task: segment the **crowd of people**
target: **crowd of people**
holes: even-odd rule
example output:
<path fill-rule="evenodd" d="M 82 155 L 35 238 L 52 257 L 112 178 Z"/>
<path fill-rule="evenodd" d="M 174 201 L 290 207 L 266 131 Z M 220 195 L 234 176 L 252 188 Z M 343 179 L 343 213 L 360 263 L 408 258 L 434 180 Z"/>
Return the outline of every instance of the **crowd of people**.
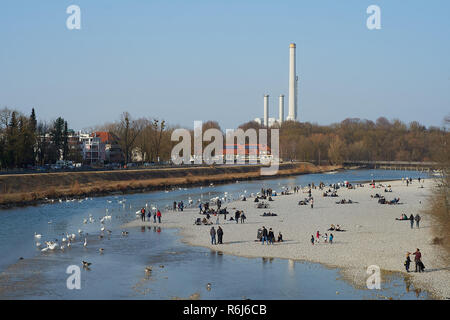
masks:
<path fill-rule="evenodd" d="M 195 224 L 200 225 L 211 225 L 209 232 L 211 240 L 211 245 L 223 244 L 224 229 L 220 224 L 219 215 L 223 216 L 223 222 L 245 223 L 247 218 L 243 210 L 237 210 L 227 218 L 228 211 L 224 208 L 221 208 L 222 204 L 221 200 L 217 199 L 214 203 L 216 208 L 211 207 L 209 202 L 199 203 L 198 207 L 200 214 L 205 216 L 201 218 L 196 218 Z M 335 237 L 333 233 L 346 231 L 338 224 L 336 225 L 332 224 L 323 234 L 319 231 L 312 235 L 310 241 L 312 245 L 316 245 L 320 243 L 333 244 Z M 275 230 L 263 226 L 257 230 L 257 241 L 263 245 L 265 244 L 269 245 L 284 241 L 280 230 L 275 237 Z M 302 191 L 309 196 L 298 202 L 299 205 L 309 205 L 314 209 L 314 199 L 312 196 L 312 190 L 318 188 L 312 183 L 303 189 L 299 186 L 293 187 L 289 193 L 289 188 L 284 188 L 282 194 L 298 194 Z M 325 191 L 325 184 L 321 182 L 318 187 L 322 191 L 323 197 L 338 197 L 337 190 L 342 187 L 353 188 L 350 183 L 338 184 L 330 184 L 328 189 Z M 258 201 L 261 199 L 272 201 L 272 196 L 278 195 L 270 188 L 266 189 L 262 188 L 260 193 L 255 196 L 255 202 L 259 202 L 256 206 L 259 208 L 265 208 L 269 206 L 263 201 Z M 148 215 L 145 207 L 140 210 L 142 221 L 150 220 L 153 215 L 153 221 L 161 223 L 161 212 L 158 208 L 152 215 L 152 210 L 148 210 Z M 421 219 L 419 214 L 407 216 L 408 215 L 402 212 L 401 218 L 394 218 L 399 221 L 410 221 L 411 229 L 414 229 L 414 221 L 418 230 Z M 425 268 L 422 262 L 422 256 L 420 250 L 418 249 L 414 252 L 415 272 L 423 272 Z M 394 204 L 398 204 L 400 200 L 398 197 L 388 202 L 384 197 L 378 193 L 370 197 L 377 198 L 379 203 Z M 411 253 L 407 252 L 404 264 L 406 271 L 410 273 Z M 173 211 L 183 211 L 184 207 L 183 201 L 178 202 L 173 201 Z M 380 184 L 376 187 L 384 188 L 384 192 L 392 192 L 391 185 L 385 186 Z M 335 203 L 340 204 L 357 203 L 351 200 L 343 199 Z M 277 214 L 269 211 L 260 215 L 264 217 L 277 216 Z M 412 178 L 404 179 L 408 185 L 412 183 Z M 371 185 L 375 187 L 375 180 Z"/>
<path fill-rule="evenodd" d="M 145 222 L 146 220 L 146 215 L 147 217 L 149 222 L 151 221 L 152 214 L 151 210 L 148 210 L 147 216 L 146 214 L 146 209 L 143 207 L 140 211 L 140 213 L 141 221 Z M 158 208 L 155 213 L 153 215 L 153 219 L 156 224 L 156 220 L 158 219 L 158 223 L 161 223 L 161 219 L 162 215 L 161 211 Z"/>

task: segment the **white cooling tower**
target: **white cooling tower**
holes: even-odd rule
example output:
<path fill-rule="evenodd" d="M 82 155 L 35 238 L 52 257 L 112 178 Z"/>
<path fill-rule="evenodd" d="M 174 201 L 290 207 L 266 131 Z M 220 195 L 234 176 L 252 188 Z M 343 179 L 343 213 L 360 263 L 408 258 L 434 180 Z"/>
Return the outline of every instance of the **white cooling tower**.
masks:
<path fill-rule="evenodd" d="M 286 120 L 297 120 L 297 113 L 296 84 L 297 80 L 296 73 L 296 47 L 295 43 L 290 43 L 290 51 L 289 74 L 289 112 Z"/>
<path fill-rule="evenodd" d="M 284 118 L 284 95 L 280 95 L 279 98 L 279 123 L 281 124 L 283 122 Z"/>
<path fill-rule="evenodd" d="M 264 95 L 264 126 L 267 127 L 268 125 L 268 113 L 269 103 L 268 98 L 269 100 L 269 95 L 265 94 L 267 95 Z"/>

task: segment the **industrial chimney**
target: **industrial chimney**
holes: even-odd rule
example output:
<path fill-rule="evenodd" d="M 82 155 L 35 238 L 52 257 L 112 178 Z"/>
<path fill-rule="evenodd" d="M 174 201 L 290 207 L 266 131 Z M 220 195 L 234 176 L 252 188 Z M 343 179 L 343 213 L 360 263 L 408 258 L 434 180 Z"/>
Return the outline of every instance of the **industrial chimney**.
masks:
<path fill-rule="evenodd" d="M 282 93 L 279 97 L 279 123 L 281 124 L 283 122 L 284 118 L 284 96 Z"/>
<path fill-rule="evenodd" d="M 265 94 L 267 95 L 264 95 L 264 126 L 267 127 L 268 127 L 268 114 L 269 100 L 268 102 L 269 95 Z"/>
<path fill-rule="evenodd" d="M 290 43 L 290 51 L 289 74 L 289 112 L 286 120 L 297 120 L 297 102 L 296 95 L 297 97 L 296 89 L 297 85 L 296 66 L 296 47 L 295 43 Z"/>

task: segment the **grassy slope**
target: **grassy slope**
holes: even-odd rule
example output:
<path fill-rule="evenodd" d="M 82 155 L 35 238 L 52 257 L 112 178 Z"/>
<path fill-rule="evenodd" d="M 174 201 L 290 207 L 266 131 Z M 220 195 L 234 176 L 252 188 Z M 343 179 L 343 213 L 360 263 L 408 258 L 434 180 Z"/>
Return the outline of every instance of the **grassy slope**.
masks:
<path fill-rule="evenodd" d="M 92 196 L 105 194 L 113 192 L 129 192 L 147 190 L 160 190 L 172 186 L 178 186 L 199 185 L 213 182 L 218 183 L 230 182 L 237 180 L 271 178 L 266 176 L 260 176 L 260 166 L 245 165 L 247 166 L 230 166 L 183 168 L 153 169 L 87 172 L 30 174 L 8 175 L 0 176 L 0 206 L 9 206 L 30 204 L 46 198 L 51 198 L 81 196 Z M 299 163 L 295 164 L 281 164 L 277 176 L 281 176 L 325 171 L 335 169 L 335 167 L 324 166 L 318 167 L 308 163 Z"/>

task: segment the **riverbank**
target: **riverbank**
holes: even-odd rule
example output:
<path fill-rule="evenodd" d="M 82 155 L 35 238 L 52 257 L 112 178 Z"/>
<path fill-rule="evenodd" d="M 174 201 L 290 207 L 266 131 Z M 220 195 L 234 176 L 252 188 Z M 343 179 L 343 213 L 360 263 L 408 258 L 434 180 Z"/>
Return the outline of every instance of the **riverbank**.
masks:
<path fill-rule="evenodd" d="M 323 190 L 313 189 L 314 207 L 297 205 L 299 200 L 308 197 L 306 193 L 273 197 L 274 201 L 269 203 L 271 209 L 256 209 L 253 200 L 232 202 L 225 205 L 233 217 L 235 210 L 244 210 L 247 219 L 245 224 L 237 224 L 233 221 L 224 221 L 220 216 L 220 224 L 224 231 L 224 245 L 210 245 L 209 226 L 197 226 L 193 224 L 196 217 L 203 217 L 198 214 L 198 209 L 188 209 L 183 212 L 164 212 L 161 227 L 178 228 L 185 242 L 191 245 L 206 247 L 229 254 L 248 257 L 272 257 L 315 262 L 340 269 L 344 278 L 359 288 L 365 288 L 368 275 L 366 271 L 368 266 L 375 265 L 380 267 L 383 275 L 392 272 L 402 273 L 411 280 L 414 286 L 429 291 L 435 298 L 450 298 L 450 266 L 443 250 L 438 246 L 433 244 L 432 226 L 436 223 L 423 210 L 428 207 L 428 198 L 432 191 L 433 181 L 428 179 L 420 185 L 415 181 L 408 187 L 400 181 L 384 182 L 392 186 L 392 192 L 385 193 L 383 188 L 372 189 L 367 185 L 353 189 L 339 189 L 337 198 L 322 197 Z M 424 273 L 406 273 L 403 263 L 407 251 L 413 252 L 419 247 L 426 268 Z M 263 226 L 273 229 L 276 237 L 282 231 L 284 241 L 270 246 L 255 242 L 257 230 Z M 419 213 L 422 217 L 419 229 L 411 229 L 409 221 L 397 221 L 403 212 L 408 215 Z M 334 236 L 333 244 L 326 243 L 322 240 L 312 245 L 309 238 L 318 231 L 322 234 L 331 232 Z M 400 204 L 396 205 L 378 204 L 377 200 L 370 197 L 376 193 L 382 194 L 389 200 L 400 196 Z M 124 228 L 155 224 L 152 222 L 141 222 L 137 220 L 123 226 Z M 327 231 L 331 224 L 341 225 L 346 232 Z M 351 199 L 354 204 L 335 204 L 342 199 Z M 275 212 L 278 216 L 262 217 L 262 212 Z M 412 261 L 411 270 L 415 269 Z"/>
<path fill-rule="evenodd" d="M 106 195 L 119 193 L 123 194 L 164 190 L 177 186 L 178 187 L 209 185 L 210 183 L 219 184 L 233 182 L 237 180 L 247 180 L 268 179 L 301 174 L 326 172 L 338 169 L 341 166 L 316 166 L 307 162 L 302 163 L 281 163 L 277 174 L 271 176 L 261 175 L 260 171 L 263 166 L 259 165 L 253 165 L 213 166 L 207 167 L 146 169 L 136 170 L 121 170 L 90 172 L 73 172 L 0 175 L 0 208 L 8 208 L 46 203 L 50 203 L 56 199 L 63 198 L 80 198 Z"/>

